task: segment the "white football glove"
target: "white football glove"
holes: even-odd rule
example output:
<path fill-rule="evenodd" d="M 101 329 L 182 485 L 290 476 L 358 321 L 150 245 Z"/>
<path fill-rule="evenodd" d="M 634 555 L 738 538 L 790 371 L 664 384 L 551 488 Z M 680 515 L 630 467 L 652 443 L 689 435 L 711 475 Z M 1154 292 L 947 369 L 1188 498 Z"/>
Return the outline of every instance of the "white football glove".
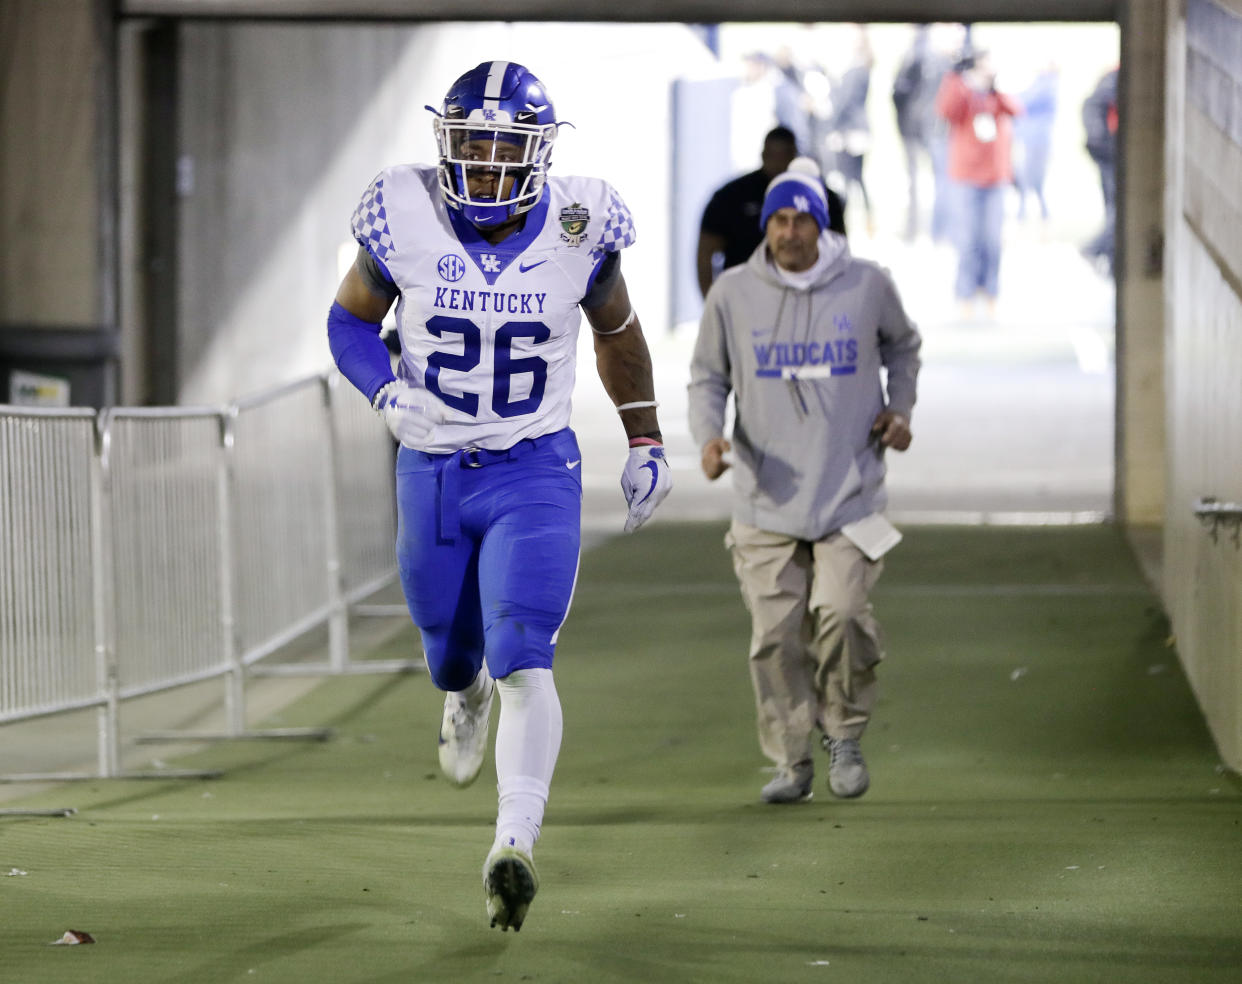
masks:
<path fill-rule="evenodd" d="M 641 445 L 631 448 L 621 479 L 621 485 L 629 508 L 623 530 L 628 533 L 635 531 L 650 517 L 672 488 L 672 480 L 663 445 Z"/>
<path fill-rule="evenodd" d="M 440 401 L 424 388 L 416 388 L 401 380 L 394 380 L 381 389 L 374 399 L 373 407 L 380 413 L 393 436 L 404 446 L 417 449 L 428 443 L 428 439 L 437 424 L 444 421 L 443 406 Z"/>

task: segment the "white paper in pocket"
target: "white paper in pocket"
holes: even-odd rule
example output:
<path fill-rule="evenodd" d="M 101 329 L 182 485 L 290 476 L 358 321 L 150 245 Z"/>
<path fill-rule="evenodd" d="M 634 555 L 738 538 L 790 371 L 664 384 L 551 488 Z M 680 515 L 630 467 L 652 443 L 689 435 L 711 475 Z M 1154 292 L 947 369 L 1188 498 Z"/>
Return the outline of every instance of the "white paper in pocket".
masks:
<path fill-rule="evenodd" d="M 887 519 L 883 514 L 874 513 L 864 518 L 843 526 L 840 531 L 872 561 L 879 560 L 884 554 L 901 541 L 902 535 Z"/>

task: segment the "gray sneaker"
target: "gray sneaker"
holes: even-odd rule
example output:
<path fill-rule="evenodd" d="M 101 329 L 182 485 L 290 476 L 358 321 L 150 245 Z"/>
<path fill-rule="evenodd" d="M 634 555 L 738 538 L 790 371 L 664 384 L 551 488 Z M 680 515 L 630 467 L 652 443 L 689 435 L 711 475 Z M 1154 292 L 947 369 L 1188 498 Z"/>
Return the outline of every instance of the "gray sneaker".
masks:
<path fill-rule="evenodd" d="M 840 739 L 824 736 L 823 745 L 830 757 L 829 768 L 829 788 L 834 795 L 841 798 L 855 798 L 864 794 L 869 787 L 869 774 L 857 739 L 848 738 Z"/>
<path fill-rule="evenodd" d="M 761 789 L 761 799 L 768 804 L 788 804 L 806 802 L 813 798 L 812 782 L 814 773 L 809 769 L 782 770 Z"/>

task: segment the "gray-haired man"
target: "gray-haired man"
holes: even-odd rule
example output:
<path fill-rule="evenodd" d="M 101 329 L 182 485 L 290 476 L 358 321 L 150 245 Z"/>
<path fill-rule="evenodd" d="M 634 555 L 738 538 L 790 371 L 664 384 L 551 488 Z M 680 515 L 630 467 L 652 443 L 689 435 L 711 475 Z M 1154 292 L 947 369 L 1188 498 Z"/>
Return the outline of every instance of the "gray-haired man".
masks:
<path fill-rule="evenodd" d="M 815 163 L 802 157 L 769 184 L 760 220 L 766 237 L 744 265 L 725 271 L 707 295 L 691 367 L 688 416 L 705 475 L 714 480 L 732 465 L 735 493 L 732 523 L 726 539 L 752 623 L 750 658 L 761 750 L 777 765 L 777 776 L 760 791 L 766 803 L 799 803 L 812 797 L 814 733 L 818 729 L 829 755 L 829 789 L 839 797 L 857 797 L 867 790 L 870 778 L 858 744 L 876 701 L 875 667 L 883 657 L 882 637 L 868 597 L 882 570 L 882 555 L 901 537 L 882 515 L 886 505 L 884 450 L 908 448 L 922 338 L 905 312 L 890 274 L 874 263 L 851 256 L 845 238 L 828 230 L 827 204 Z M 736 410 L 731 440 L 725 437 L 726 405 L 731 392 Z"/>

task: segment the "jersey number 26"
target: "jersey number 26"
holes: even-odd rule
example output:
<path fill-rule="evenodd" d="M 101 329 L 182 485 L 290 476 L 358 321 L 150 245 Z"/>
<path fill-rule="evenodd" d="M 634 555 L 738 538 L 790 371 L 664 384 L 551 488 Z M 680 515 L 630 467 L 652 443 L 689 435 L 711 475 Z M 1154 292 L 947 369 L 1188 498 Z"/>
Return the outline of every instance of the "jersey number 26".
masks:
<path fill-rule="evenodd" d="M 491 409 L 498 417 L 509 418 L 532 413 L 538 408 L 545 392 L 547 376 L 547 362 L 538 356 L 512 357 L 512 341 L 517 338 L 530 338 L 537 344 L 548 340 L 551 333 L 546 325 L 536 322 L 506 322 L 497 330 L 495 338 Z M 479 395 L 474 393 L 455 394 L 446 392 L 440 385 L 441 370 L 469 372 L 479 366 L 482 348 L 480 327 L 468 319 L 434 315 L 427 323 L 428 330 L 437 338 L 443 338 L 445 334 L 461 334 L 463 341 L 463 351 L 459 354 L 436 352 L 429 356 L 425 379 L 427 388 L 454 409 L 471 416 L 478 415 Z M 524 373 L 533 374 L 529 395 L 516 401 L 510 398 L 512 377 Z"/>

